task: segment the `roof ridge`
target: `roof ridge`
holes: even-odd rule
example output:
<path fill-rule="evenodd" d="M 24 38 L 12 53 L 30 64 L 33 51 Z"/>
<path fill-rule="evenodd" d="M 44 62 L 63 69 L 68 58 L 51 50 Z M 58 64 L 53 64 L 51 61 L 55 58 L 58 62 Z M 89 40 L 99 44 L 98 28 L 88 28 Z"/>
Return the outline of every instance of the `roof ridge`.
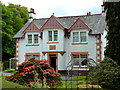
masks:
<path fill-rule="evenodd" d="M 100 14 L 96 14 L 86 15 L 82 15 L 70 16 L 62 16 L 56 18 L 63 18 L 76 17 L 80 17 L 89 16 L 102 15 L 102 13 L 98 13 Z M 37 18 L 32 20 L 39 20 L 46 19 L 50 19 L 48 18 Z M 55 15 L 54 17 L 56 17 Z"/>

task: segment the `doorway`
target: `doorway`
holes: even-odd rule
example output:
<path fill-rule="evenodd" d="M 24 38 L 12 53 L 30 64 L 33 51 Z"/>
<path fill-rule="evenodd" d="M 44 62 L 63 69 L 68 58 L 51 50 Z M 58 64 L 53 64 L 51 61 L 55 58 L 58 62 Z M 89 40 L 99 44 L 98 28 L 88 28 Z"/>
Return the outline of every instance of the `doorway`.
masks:
<path fill-rule="evenodd" d="M 57 55 L 55 54 L 50 54 L 49 57 L 49 62 L 51 67 L 57 72 L 58 71 L 57 68 Z"/>

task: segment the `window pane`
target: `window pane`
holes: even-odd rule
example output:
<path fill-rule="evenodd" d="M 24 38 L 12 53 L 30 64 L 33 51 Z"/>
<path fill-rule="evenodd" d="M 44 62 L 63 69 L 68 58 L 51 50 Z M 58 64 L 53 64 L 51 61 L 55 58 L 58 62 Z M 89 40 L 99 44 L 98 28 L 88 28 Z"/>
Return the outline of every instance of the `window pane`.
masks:
<path fill-rule="evenodd" d="M 26 59 L 28 59 L 32 58 L 32 55 L 26 55 Z"/>
<path fill-rule="evenodd" d="M 28 35 L 28 43 L 32 43 L 32 35 Z"/>
<path fill-rule="evenodd" d="M 86 66 L 87 64 L 87 54 L 81 54 L 81 64 L 82 66 Z"/>
<path fill-rule="evenodd" d="M 34 35 L 34 43 L 38 43 L 38 35 L 36 35 L 38 34 Z"/>
<path fill-rule="evenodd" d="M 39 55 L 33 55 L 33 58 L 34 56 L 37 61 L 39 59 Z"/>
<path fill-rule="evenodd" d="M 52 31 L 48 31 L 48 40 L 51 41 L 52 41 Z"/>
<path fill-rule="evenodd" d="M 58 31 L 54 31 L 54 41 L 58 41 Z"/>
<path fill-rule="evenodd" d="M 73 32 L 73 42 L 79 42 L 79 32 Z"/>
<path fill-rule="evenodd" d="M 80 32 L 80 42 L 86 42 L 86 32 Z"/>
<path fill-rule="evenodd" d="M 73 65 L 79 65 L 79 58 L 80 60 L 79 56 L 80 55 L 73 55 Z"/>

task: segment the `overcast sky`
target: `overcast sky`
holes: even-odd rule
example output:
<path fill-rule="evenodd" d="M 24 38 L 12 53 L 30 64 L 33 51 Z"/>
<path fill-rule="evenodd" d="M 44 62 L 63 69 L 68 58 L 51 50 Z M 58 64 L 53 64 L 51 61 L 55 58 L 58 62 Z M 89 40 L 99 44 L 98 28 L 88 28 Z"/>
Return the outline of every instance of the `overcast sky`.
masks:
<path fill-rule="evenodd" d="M 48 17 L 47 18 L 51 16 L 54 13 L 55 16 L 71 16 L 82 15 L 86 15 L 87 12 L 91 12 L 92 14 L 96 14 L 101 13 L 101 7 L 103 0 L 0 0 L 3 4 L 8 5 L 8 3 L 11 3 L 23 6 L 28 7 L 28 10 L 30 10 L 30 8 L 34 8 L 35 9 L 36 17 L 37 18 L 44 18 Z"/>

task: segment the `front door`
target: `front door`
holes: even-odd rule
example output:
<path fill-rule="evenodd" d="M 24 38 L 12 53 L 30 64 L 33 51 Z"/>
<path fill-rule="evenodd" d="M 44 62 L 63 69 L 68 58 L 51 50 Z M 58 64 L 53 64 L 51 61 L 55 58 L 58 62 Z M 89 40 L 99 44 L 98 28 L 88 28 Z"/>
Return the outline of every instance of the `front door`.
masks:
<path fill-rule="evenodd" d="M 53 54 L 51 55 L 49 55 L 49 62 L 51 67 L 54 68 L 54 69 L 57 73 L 57 56 Z"/>

